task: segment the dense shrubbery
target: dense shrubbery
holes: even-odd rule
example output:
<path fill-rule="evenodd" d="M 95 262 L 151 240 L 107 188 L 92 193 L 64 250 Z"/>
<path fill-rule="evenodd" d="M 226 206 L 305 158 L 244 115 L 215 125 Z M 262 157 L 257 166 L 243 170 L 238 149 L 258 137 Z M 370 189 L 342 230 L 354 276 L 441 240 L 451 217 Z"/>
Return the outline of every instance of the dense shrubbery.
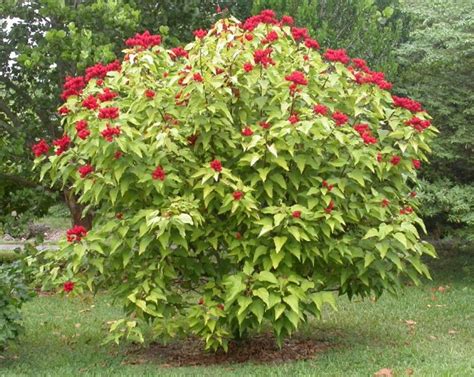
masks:
<path fill-rule="evenodd" d="M 0 349 L 4 348 L 8 342 L 15 339 L 22 332 L 22 318 L 20 310 L 22 305 L 33 296 L 32 291 L 28 286 L 25 274 L 25 264 L 23 260 L 18 260 L 8 263 L 2 263 L 0 260 Z"/>
<path fill-rule="evenodd" d="M 210 31 L 197 30 L 195 43 L 167 50 L 160 46 L 160 37 L 145 33 L 129 40 L 124 61 L 88 68 L 84 77 L 68 78 L 64 93 L 65 103 L 60 109 L 66 134 L 53 142 L 55 154 L 50 156 L 50 143 L 42 140 L 34 149 L 43 170 L 54 182 L 68 183 L 97 216 L 91 231 L 78 226 L 68 231 L 67 242 L 55 258 L 67 270 L 55 281 L 64 282 L 65 291 L 107 287 L 112 295 L 121 301 L 130 318 L 114 323 L 116 340 L 125 335 L 141 339 L 140 320 L 150 321 L 159 337 L 193 333 L 203 338 L 209 348 L 226 347 L 228 340 L 256 331 L 269 322 L 280 342 L 310 315 L 319 316 L 324 303 L 334 304 L 332 289 L 352 297 L 394 291 L 404 275 L 417 282 L 419 274 L 430 276 L 420 256 L 435 254 L 431 246 L 419 239 L 418 231 L 424 224 L 415 213 L 416 199 L 411 190 L 435 129 L 430 124 L 429 117 L 415 100 L 390 96 L 390 84 L 380 72 L 371 71 L 362 59 L 350 59 L 343 50 L 328 50 L 320 54 L 317 41 L 311 39 L 305 29 L 293 27 L 291 16 L 276 20 L 270 10 L 239 24 L 232 20 L 219 21 Z"/>

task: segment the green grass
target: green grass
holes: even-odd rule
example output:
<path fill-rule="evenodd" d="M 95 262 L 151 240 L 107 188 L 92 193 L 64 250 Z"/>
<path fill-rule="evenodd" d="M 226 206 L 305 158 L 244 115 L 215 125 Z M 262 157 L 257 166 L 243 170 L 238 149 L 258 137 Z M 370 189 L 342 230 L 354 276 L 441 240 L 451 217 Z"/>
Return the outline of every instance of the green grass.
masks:
<path fill-rule="evenodd" d="M 405 376 L 407 368 L 413 369 L 413 376 L 474 376 L 474 252 L 444 256 L 432 264 L 433 281 L 418 287 L 407 287 L 400 297 L 383 296 L 378 302 L 364 301 L 349 302 L 345 299 L 339 299 L 339 312 L 327 312 L 323 320 L 307 325 L 301 333 L 334 345 L 310 361 L 265 365 L 245 364 L 205 367 L 165 368 L 159 367 L 159 354 L 156 363 L 150 362 L 138 365 L 130 365 L 125 362 L 130 345 L 100 345 L 106 333 L 106 321 L 120 317 L 120 310 L 112 306 L 104 294 L 93 302 L 88 299 L 70 299 L 57 296 L 49 297 L 39 297 L 25 306 L 26 332 L 18 344 L 0 356 L 0 376 L 70 376 L 83 375 L 160 376 L 371 376 L 382 368 L 392 368 L 396 376 Z M 449 286 L 445 292 L 432 292 L 432 288 Z M 410 332 L 406 320 L 415 321 L 414 330 Z"/>

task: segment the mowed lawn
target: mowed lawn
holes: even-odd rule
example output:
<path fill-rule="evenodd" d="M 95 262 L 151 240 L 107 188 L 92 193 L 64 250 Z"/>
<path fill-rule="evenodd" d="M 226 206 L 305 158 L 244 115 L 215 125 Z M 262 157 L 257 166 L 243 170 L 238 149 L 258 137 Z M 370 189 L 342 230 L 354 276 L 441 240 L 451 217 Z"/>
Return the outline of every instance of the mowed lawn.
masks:
<path fill-rule="evenodd" d="M 382 368 L 390 368 L 395 376 L 474 376 L 474 251 L 443 253 L 440 259 L 430 264 L 434 280 L 419 287 L 408 286 L 398 298 L 386 295 L 376 302 L 370 300 L 350 302 L 344 298 L 338 299 L 339 312 L 326 311 L 322 321 L 314 321 L 301 330 L 298 336 L 312 338 L 330 346 L 318 352 L 313 360 L 271 364 L 239 364 L 190 367 L 169 367 L 157 354 L 155 358 L 140 358 L 135 345 L 125 344 L 118 346 L 112 344 L 100 345 L 107 333 L 107 322 L 120 317 L 120 310 L 114 307 L 105 294 L 93 299 L 89 297 L 70 299 L 58 296 L 45 296 L 36 298 L 25 306 L 26 332 L 18 344 L 0 355 L 0 376 L 59 376 L 64 377 L 80 375 L 121 376 L 364 376 L 371 376 Z"/>

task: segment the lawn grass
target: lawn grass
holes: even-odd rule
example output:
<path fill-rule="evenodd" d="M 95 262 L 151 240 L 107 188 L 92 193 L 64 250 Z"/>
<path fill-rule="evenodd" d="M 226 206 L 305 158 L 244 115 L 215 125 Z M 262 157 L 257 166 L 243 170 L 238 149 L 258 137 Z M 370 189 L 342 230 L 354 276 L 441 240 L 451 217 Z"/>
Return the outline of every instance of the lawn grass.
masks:
<path fill-rule="evenodd" d="M 120 376 L 361 376 L 371 376 L 382 368 L 391 368 L 396 376 L 406 376 L 413 371 L 413 376 L 474 376 L 474 253 L 471 251 L 443 256 L 432 264 L 433 281 L 418 287 L 407 287 L 398 299 L 387 295 L 376 302 L 356 300 L 350 304 L 344 297 L 338 301 L 339 312 L 326 312 L 323 320 L 309 324 L 301 330 L 301 336 L 309 336 L 333 345 L 327 350 L 323 351 L 313 360 L 270 365 L 241 364 L 218 366 L 175 368 L 161 368 L 158 354 L 156 361 L 133 365 L 128 362 L 132 345 L 100 345 L 106 333 L 105 322 L 120 317 L 120 312 L 104 294 L 93 300 L 88 297 L 72 299 L 56 296 L 37 298 L 25 306 L 26 332 L 19 344 L 11 348 L 0 357 L 0 376 L 64 376 L 89 375 Z M 417 323 L 410 325 L 404 321 L 413 321 Z"/>

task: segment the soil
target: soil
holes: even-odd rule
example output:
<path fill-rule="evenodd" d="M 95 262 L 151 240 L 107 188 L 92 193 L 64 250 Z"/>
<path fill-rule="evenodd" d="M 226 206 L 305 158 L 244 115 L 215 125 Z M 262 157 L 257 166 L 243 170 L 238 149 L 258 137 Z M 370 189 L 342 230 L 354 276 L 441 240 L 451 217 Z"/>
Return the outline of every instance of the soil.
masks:
<path fill-rule="evenodd" d="M 163 367 L 176 367 L 189 366 L 212 365 L 220 364 L 225 365 L 236 364 L 248 362 L 253 363 L 280 363 L 301 360 L 313 359 L 319 354 L 332 347 L 329 343 L 296 336 L 286 339 L 280 350 L 277 345 L 274 337 L 270 334 L 263 334 L 241 342 L 233 341 L 229 343 L 229 349 L 227 353 L 221 350 L 215 353 L 204 350 L 204 345 L 201 340 L 191 338 L 166 345 L 156 343 L 152 344 L 146 349 L 135 350 L 130 352 L 124 364 L 156 363 Z"/>

